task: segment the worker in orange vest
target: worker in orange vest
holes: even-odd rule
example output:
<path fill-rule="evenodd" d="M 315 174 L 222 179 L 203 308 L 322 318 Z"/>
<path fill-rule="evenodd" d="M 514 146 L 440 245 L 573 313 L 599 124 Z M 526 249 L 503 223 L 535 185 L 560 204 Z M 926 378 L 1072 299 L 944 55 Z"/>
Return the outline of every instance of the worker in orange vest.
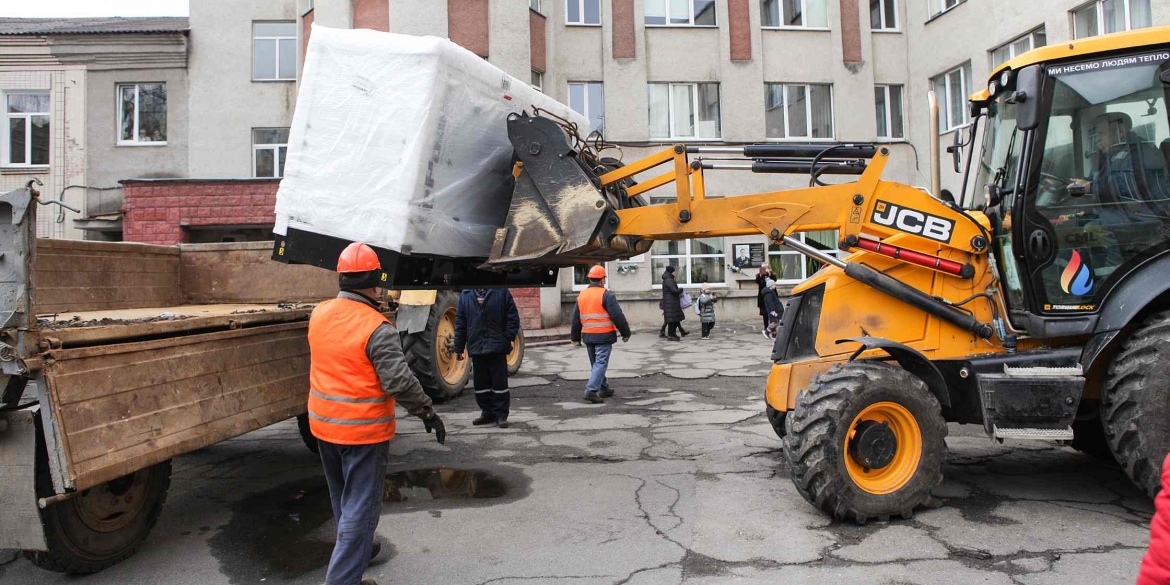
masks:
<path fill-rule="evenodd" d="M 326 585 L 373 585 L 374 581 L 361 579 L 368 565 L 384 547 L 374 539 L 380 514 L 390 441 L 395 435 L 395 403 L 401 403 L 409 413 L 422 419 L 427 433 L 434 432 L 439 443 L 445 442 L 445 427 L 416 378 L 408 367 L 398 333 L 375 302 L 382 267 L 375 251 L 365 244 L 352 243 L 341 254 L 338 263 L 340 292 L 337 298 L 323 302 L 315 308 L 309 320 L 308 337 L 311 355 L 308 413 L 311 432 L 317 439 L 337 526 L 336 541 L 326 574 Z"/>
<path fill-rule="evenodd" d="M 615 295 L 605 288 L 606 272 L 602 265 L 594 265 L 587 274 L 591 284 L 578 295 L 571 323 L 571 341 L 579 347 L 583 340 L 586 346 L 591 367 L 591 373 L 585 389 L 584 400 L 591 403 L 602 403 L 614 393 L 607 380 L 606 373 L 613 344 L 617 342 L 617 334 L 621 334 L 623 342 L 627 342 L 632 334 Z"/>

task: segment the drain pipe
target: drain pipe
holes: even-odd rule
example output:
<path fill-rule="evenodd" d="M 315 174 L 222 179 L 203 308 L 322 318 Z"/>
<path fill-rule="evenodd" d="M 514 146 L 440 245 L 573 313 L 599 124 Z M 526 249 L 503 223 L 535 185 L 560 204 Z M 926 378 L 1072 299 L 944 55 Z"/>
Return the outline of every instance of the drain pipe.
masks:
<path fill-rule="evenodd" d="M 939 106 L 935 92 L 933 90 L 928 93 L 929 117 L 930 147 L 930 179 L 931 195 L 937 198 L 941 197 L 940 143 L 939 128 Z"/>

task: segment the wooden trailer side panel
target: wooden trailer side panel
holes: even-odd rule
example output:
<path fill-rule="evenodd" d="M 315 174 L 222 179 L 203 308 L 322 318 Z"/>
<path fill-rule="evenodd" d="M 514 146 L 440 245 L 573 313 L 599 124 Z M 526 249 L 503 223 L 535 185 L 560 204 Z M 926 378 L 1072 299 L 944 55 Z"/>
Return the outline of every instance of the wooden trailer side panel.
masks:
<path fill-rule="evenodd" d="M 307 339 L 307 322 L 298 322 L 140 342 L 53 351 L 45 360 L 44 371 L 48 398 L 56 420 L 69 481 L 74 489 L 82 490 L 179 455 L 255 430 L 306 411 L 310 357 Z"/>
<path fill-rule="evenodd" d="M 159 306 L 163 307 L 184 304 L 180 285 L 180 252 L 178 247 L 123 243 L 38 239 L 34 265 L 35 283 L 34 307 L 38 314 Z"/>

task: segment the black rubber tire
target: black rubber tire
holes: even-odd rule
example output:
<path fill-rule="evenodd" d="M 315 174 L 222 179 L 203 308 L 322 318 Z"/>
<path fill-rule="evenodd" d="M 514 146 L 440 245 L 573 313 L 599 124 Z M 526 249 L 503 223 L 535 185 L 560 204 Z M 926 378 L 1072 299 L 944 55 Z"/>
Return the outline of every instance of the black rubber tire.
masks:
<path fill-rule="evenodd" d="M 162 510 L 170 483 L 171 461 L 168 460 L 138 472 L 148 474 L 145 496 L 149 500 L 136 513 L 136 517 L 123 527 L 111 532 L 98 532 L 87 525 L 77 511 L 76 498 L 55 503 L 40 511 L 49 550 L 25 553 L 32 562 L 41 568 L 62 573 L 81 574 L 95 573 L 118 563 L 136 553 L 141 547 L 157 521 Z"/>
<path fill-rule="evenodd" d="M 1114 458 L 1107 439 L 1103 423 L 1099 415 L 1088 418 L 1074 420 L 1072 426 L 1075 436 L 1069 445 L 1074 449 L 1097 458 L 1110 460 Z"/>
<path fill-rule="evenodd" d="M 296 417 L 299 433 L 306 447 L 315 455 L 319 455 L 319 446 L 317 438 L 312 434 L 308 414 L 304 413 Z"/>
<path fill-rule="evenodd" d="M 520 329 L 517 334 L 516 340 L 512 343 L 519 345 L 519 350 L 514 362 L 509 360 L 508 367 L 508 375 L 513 376 L 517 374 L 522 367 L 526 349 L 526 343 L 523 329 Z M 510 353 L 508 357 L 512 357 Z"/>
<path fill-rule="evenodd" d="M 853 519 L 860 524 L 872 519 L 886 521 L 892 516 L 912 517 L 915 508 L 928 502 L 933 489 L 941 483 L 947 429 L 938 401 L 921 379 L 896 366 L 878 362 L 856 361 L 833 365 L 828 371 L 815 377 L 807 390 L 798 395 L 795 408 L 787 416 L 784 449 L 796 488 L 807 501 L 839 520 Z M 904 487 L 890 494 L 878 495 L 864 491 L 850 478 L 844 462 L 844 447 L 849 426 L 861 410 L 872 404 L 885 401 L 894 402 L 903 406 L 914 416 L 922 434 L 922 456 L 916 472 Z"/>
<path fill-rule="evenodd" d="M 461 395 L 470 376 L 470 364 L 468 364 L 460 381 L 455 384 L 449 384 L 438 371 L 435 345 L 439 319 L 448 309 L 457 307 L 459 295 L 457 291 L 438 291 L 435 303 L 431 306 L 426 327 L 423 331 L 402 336 L 403 350 L 409 366 L 419 381 L 427 395 L 437 402 L 442 402 L 453 399 Z"/>
<path fill-rule="evenodd" d="M 774 431 L 780 439 L 784 439 L 787 433 L 786 425 L 787 411 L 778 411 L 768 404 L 766 407 L 766 416 Z"/>
<path fill-rule="evenodd" d="M 1170 354 L 1170 312 L 1149 314 L 1123 343 L 1110 365 L 1102 402 L 1102 416 L 1105 432 L 1111 451 L 1133 483 L 1152 497 L 1159 491 L 1162 462 L 1170 448 L 1170 362 L 1165 357 Z"/>

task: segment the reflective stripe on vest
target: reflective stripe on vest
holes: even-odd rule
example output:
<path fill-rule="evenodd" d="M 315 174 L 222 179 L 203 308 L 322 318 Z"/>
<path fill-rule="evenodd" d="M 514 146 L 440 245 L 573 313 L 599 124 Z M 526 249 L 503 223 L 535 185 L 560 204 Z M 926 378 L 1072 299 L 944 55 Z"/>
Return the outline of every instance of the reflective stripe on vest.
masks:
<path fill-rule="evenodd" d="M 395 401 L 384 392 L 374 366 L 368 358 L 366 346 L 370 336 L 380 325 L 390 322 L 379 311 L 360 301 L 340 298 L 323 302 L 313 311 L 309 324 L 308 340 L 311 352 L 310 391 L 308 402 L 310 429 L 316 438 L 336 444 L 371 444 L 386 441 L 394 436 L 395 425 L 394 418 Z"/>
<path fill-rule="evenodd" d="M 610 316 L 604 307 L 604 296 L 607 291 L 604 287 L 596 286 L 591 286 L 581 292 L 577 300 L 583 334 L 603 334 L 617 331 Z"/>

